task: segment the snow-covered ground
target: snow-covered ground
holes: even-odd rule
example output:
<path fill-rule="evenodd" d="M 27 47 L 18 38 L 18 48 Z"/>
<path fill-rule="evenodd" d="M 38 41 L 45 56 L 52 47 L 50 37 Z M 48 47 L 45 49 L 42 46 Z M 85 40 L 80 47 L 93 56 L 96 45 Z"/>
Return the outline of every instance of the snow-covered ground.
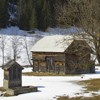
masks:
<path fill-rule="evenodd" d="M 97 67 L 96 69 L 96 73 L 94 74 L 86 74 L 79 76 L 53 76 L 55 77 L 51 76 L 23 76 L 22 78 L 22 82 L 23 86 L 31 85 L 33 86 L 37 86 L 38 88 L 38 92 L 27 93 L 25 94 L 21 94 L 17 96 L 7 97 L 0 97 L 0 100 L 42 100 L 40 99 L 45 100 L 56 100 L 56 97 L 59 96 L 68 96 L 72 97 L 75 96 L 79 96 L 79 94 L 83 96 L 91 96 L 91 93 L 83 93 L 84 88 L 81 88 L 83 87 L 73 82 L 79 82 L 77 81 L 92 79 L 96 78 L 100 78 L 100 68 Z M 3 84 L 3 71 L 4 70 L 0 69 L 0 86 L 4 85 Z M 30 71 L 31 71 L 31 68 L 25 68 L 23 71 L 25 72 Z M 83 76 L 83 78 L 80 77 Z"/>
<path fill-rule="evenodd" d="M 2 64 L 2 60 L 3 62 L 2 58 L 3 54 L 2 56 L 2 49 L 4 52 L 4 61 L 5 63 L 11 59 L 13 59 L 14 51 L 14 49 L 17 56 L 17 61 L 22 65 L 29 65 L 28 57 L 27 54 L 26 47 L 27 45 L 28 53 L 30 56 L 30 60 L 31 58 L 31 54 L 30 49 L 31 49 L 33 45 L 39 37 L 34 35 L 28 34 L 27 31 L 20 30 L 18 27 L 8 27 L 10 28 L 2 29 L 0 31 L 0 67 Z M 4 51 L 3 49 L 4 47 Z"/>

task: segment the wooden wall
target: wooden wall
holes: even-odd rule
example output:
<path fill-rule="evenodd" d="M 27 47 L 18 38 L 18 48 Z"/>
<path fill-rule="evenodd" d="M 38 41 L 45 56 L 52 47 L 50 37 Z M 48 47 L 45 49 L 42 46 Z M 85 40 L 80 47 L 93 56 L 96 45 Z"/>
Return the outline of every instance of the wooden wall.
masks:
<path fill-rule="evenodd" d="M 65 53 L 59 53 L 61 52 L 57 53 L 59 52 L 55 53 L 49 53 L 39 52 L 41 53 L 32 52 L 33 63 L 34 71 L 56 71 L 61 70 L 59 71 L 64 71 L 65 65 Z"/>

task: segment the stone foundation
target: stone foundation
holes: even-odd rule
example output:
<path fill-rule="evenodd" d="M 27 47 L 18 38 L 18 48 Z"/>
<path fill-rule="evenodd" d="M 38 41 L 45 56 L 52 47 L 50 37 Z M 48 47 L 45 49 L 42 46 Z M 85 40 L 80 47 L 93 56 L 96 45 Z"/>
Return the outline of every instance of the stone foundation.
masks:
<path fill-rule="evenodd" d="M 19 87 L 11 88 L 7 89 L 6 93 L 13 96 L 14 95 L 16 95 L 26 93 L 33 92 L 37 92 L 37 87 L 31 86 L 22 86 L 24 87 Z"/>

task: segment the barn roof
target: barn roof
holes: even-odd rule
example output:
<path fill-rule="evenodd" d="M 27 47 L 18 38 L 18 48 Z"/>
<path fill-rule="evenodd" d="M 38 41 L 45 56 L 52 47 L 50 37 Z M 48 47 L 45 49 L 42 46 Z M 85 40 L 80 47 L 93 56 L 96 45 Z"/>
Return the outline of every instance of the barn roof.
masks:
<path fill-rule="evenodd" d="M 4 70 L 8 70 L 12 67 L 16 66 L 21 68 L 22 70 L 23 68 L 23 67 L 19 65 L 16 61 L 12 60 L 10 60 L 10 61 L 6 63 L 3 67 Z"/>
<path fill-rule="evenodd" d="M 32 48 L 31 51 L 36 52 L 64 52 L 67 48 L 72 42 L 72 38 L 71 40 L 72 37 L 68 35 L 69 36 L 59 35 L 54 35 L 52 36 L 46 36 L 41 39 L 38 41 L 37 42 Z M 67 39 L 66 41 L 64 40 Z"/>
<path fill-rule="evenodd" d="M 37 42 L 32 48 L 31 51 L 34 52 L 65 52 L 67 49 L 70 50 L 69 47 L 72 46 L 73 46 L 73 43 L 75 47 L 79 46 L 79 43 L 81 45 L 85 45 L 82 47 L 88 48 L 90 52 L 92 50 L 86 41 L 82 39 L 73 40 L 73 37 L 69 35 L 66 36 L 62 35 L 53 35 L 51 36 L 46 36 L 41 39 L 38 41 Z M 72 51 L 74 49 L 73 47 Z"/>

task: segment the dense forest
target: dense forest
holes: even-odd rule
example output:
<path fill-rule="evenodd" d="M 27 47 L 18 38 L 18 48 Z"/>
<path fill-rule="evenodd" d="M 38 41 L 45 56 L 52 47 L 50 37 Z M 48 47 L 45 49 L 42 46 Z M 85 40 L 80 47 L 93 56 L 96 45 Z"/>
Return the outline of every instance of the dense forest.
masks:
<path fill-rule="evenodd" d="M 0 27 L 6 27 L 12 25 L 18 26 L 22 29 L 26 30 L 30 30 L 36 28 L 43 30 L 45 30 L 49 27 L 61 27 L 76 26 L 80 26 L 80 18 L 83 19 L 82 16 L 85 17 L 85 15 L 82 15 L 80 12 L 84 11 L 82 7 L 82 6 L 86 5 L 85 6 L 87 12 L 90 6 L 89 5 L 93 4 L 94 2 L 95 6 L 98 4 L 100 5 L 100 2 L 99 0 L 5 0 L 0 0 Z M 96 12 L 95 13 L 93 10 L 92 14 L 94 17 Z M 99 10 L 97 11 L 98 15 L 100 15 L 99 12 L 100 14 Z M 95 7 L 92 5 L 95 10 L 98 8 Z M 94 1 L 98 2 L 95 4 Z M 99 9 L 100 7 L 99 5 Z"/>
<path fill-rule="evenodd" d="M 46 28 L 51 27 L 58 27 L 56 26 L 65 27 L 69 27 L 67 26 L 75 24 L 78 25 L 78 20 L 76 14 L 71 11 L 68 6 L 72 3 L 76 6 L 84 0 L 53 0 L 4 0 L 0 0 L 0 27 L 6 27 L 10 25 L 16 25 L 20 27 L 21 29 L 28 30 L 36 28 L 43 30 L 46 30 Z M 63 10 L 65 5 L 67 6 L 66 10 L 67 10 L 69 14 L 67 14 L 64 16 Z M 92 0 L 88 0 L 90 1 Z M 66 18 L 66 22 L 65 20 Z M 60 19 L 62 20 L 59 20 Z"/>
<path fill-rule="evenodd" d="M 3 27 L 9 26 L 9 22 L 11 26 L 12 25 L 16 25 L 20 27 L 21 29 L 28 30 L 35 28 L 41 29 L 44 30 L 48 27 L 50 26 L 52 27 L 56 25 L 55 14 L 55 5 L 58 1 L 61 2 L 63 1 L 61 0 L 4 0 L 0 0 L 0 25 L 1 29 Z M 17 18 L 9 18 L 14 15 L 10 15 L 9 13 L 9 9 L 12 14 L 16 13 L 15 14 L 15 15 L 13 16 Z M 9 7 L 10 4 L 10 9 Z"/>

